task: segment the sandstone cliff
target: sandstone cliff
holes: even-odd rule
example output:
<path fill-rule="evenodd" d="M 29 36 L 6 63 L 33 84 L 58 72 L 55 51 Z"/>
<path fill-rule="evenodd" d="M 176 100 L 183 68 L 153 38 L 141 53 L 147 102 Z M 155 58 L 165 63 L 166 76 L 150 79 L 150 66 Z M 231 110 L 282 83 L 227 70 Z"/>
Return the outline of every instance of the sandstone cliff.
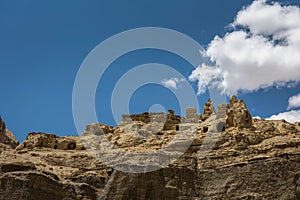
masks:
<path fill-rule="evenodd" d="M 15 136 L 14 136 L 12 132 L 7 129 L 6 130 L 6 126 L 0 115 L 0 148 L 6 149 L 9 148 L 15 148 L 19 143 Z"/>
<path fill-rule="evenodd" d="M 45 200 L 66 199 L 111 199 L 115 200 L 122 199 L 233 199 L 300 199 L 300 123 L 291 124 L 285 121 L 272 121 L 252 119 L 250 114 L 244 102 L 233 97 L 228 105 L 219 106 L 219 110 L 225 110 L 225 115 L 216 113 L 210 103 L 206 104 L 205 117 L 201 118 L 199 123 L 182 123 L 180 118 L 172 112 L 163 115 L 163 123 L 162 127 L 159 120 L 155 121 L 157 114 L 152 115 L 146 113 L 134 116 L 130 123 L 125 120 L 115 127 L 111 127 L 101 124 L 89 124 L 81 136 L 61 137 L 52 134 L 38 133 L 32 133 L 27 136 L 26 140 L 16 147 L 13 139 L 1 139 L 0 144 L 7 148 L 0 148 L 0 199 L 41 199 Z M 195 127 L 196 131 L 188 148 L 176 161 L 161 169 L 145 173 L 128 173 L 117 170 L 100 161 L 104 158 L 112 160 L 121 159 L 122 155 L 113 158 L 112 152 L 102 153 L 100 160 L 95 158 L 92 149 L 84 142 L 92 138 L 93 142 L 105 149 L 105 143 L 98 143 L 98 137 L 106 136 L 110 143 L 128 152 L 145 154 L 162 150 L 172 142 L 176 150 L 181 148 L 183 141 L 175 138 L 179 134 L 189 134 L 189 127 Z M 1 133 L 0 138 L 15 138 L 8 135 L 1 119 Z M 125 161 L 138 166 L 140 162 L 133 159 Z"/>

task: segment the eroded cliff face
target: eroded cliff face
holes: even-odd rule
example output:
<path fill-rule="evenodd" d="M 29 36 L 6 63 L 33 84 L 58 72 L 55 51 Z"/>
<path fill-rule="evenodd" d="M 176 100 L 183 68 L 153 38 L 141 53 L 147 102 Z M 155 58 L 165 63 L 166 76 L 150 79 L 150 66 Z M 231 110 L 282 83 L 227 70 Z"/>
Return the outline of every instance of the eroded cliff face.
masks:
<path fill-rule="evenodd" d="M 233 96 L 230 100 L 230 107 L 227 113 L 226 125 L 229 127 L 248 128 L 249 128 L 253 127 L 252 123 L 252 119 L 251 115 L 246 106 L 243 100 L 236 100 L 236 96 Z"/>
<path fill-rule="evenodd" d="M 104 199 L 195 199 L 300 199 L 300 123 L 291 124 L 285 121 L 272 121 L 252 119 L 243 101 L 232 98 L 229 105 L 219 106 L 226 111 L 225 115 L 212 112 L 208 114 L 206 119 L 200 118 L 200 123 L 178 123 L 179 118 L 171 112 L 163 119 L 174 119 L 169 127 L 164 126 L 159 130 L 153 129 L 153 124 L 146 120 L 140 115 L 135 115 L 135 119 L 130 122 L 122 121 L 116 128 L 100 124 L 93 124 L 87 126 L 81 137 L 58 137 L 52 134 L 38 133 L 32 133 L 19 145 L 15 148 L 6 144 L 7 148 L 0 149 L 0 199 Z M 196 127 L 196 131 L 191 144 L 184 153 L 174 162 L 165 167 L 155 171 L 144 173 L 127 173 L 108 166 L 95 157 L 90 148 L 84 145 L 86 140 L 92 139 L 97 142 L 97 138 L 105 136 L 113 144 L 127 152 L 138 153 L 152 153 L 158 151 L 165 151 L 165 147 L 172 143 L 175 151 L 181 148 L 183 141 L 175 139 L 177 134 L 189 134 L 189 127 Z M 122 161 L 120 153 L 117 158 L 113 156 L 113 151 L 101 154 L 102 158 Z M 105 151 L 108 147 L 99 142 L 100 147 Z M 135 165 L 139 165 L 138 160 L 129 160 Z M 203 150 L 203 146 L 213 148 L 208 151 Z M 161 127 L 160 122 L 154 123 L 157 127 Z"/>
<path fill-rule="evenodd" d="M 19 143 L 15 136 L 14 136 L 12 132 L 7 129 L 5 124 L 0 115 L 0 150 L 3 149 L 3 150 L 6 149 L 15 148 Z"/>

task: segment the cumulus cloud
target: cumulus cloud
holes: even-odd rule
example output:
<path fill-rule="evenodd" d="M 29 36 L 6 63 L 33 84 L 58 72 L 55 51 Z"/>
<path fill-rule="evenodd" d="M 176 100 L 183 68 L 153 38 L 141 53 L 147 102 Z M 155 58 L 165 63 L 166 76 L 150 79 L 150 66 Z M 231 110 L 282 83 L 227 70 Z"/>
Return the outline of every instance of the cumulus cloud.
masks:
<path fill-rule="evenodd" d="M 203 64 L 202 63 L 201 67 L 196 68 L 189 77 L 189 80 L 192 81 L 198 81 L 198 95 L 204 93 L 205 93 L 206 89 L 207 86 L 212 87 L 216 87 L 218 88 L 221 83 L 222 85 L 222 75 L 221 70 L 213 66 L 210 66 Z"/>
<path fill-rule="evenodd" d="M 277 3 L 270 4 L 264 0 L 256 0 L 250 5 L 239 11 L 232 25 L 233 31 L 227 33 L 222 37 L 216 36 L 210 43 L 204 54 L 216 65 L 212 66 L 201 64 L 189 77 L 189 81 L 198 81 L 198 94 L 205 93 L 206 86 L 218 88 L 221 92 L 229 94 L 235 94 L 241 91 L 251 92 L 263 88 L 274 86 L 279 87 L 292 86 L 300 82 L 300 9 L 296 6 L 284 6 Z"/>
<path fill-rule="evenodd" d="M 259 116 L 255 116 L 251 118 L 258 119 L 263 119 Z"/>
<path fill-rule="evenodd" d="M 300 122 L 300 110 L 291 110 L 291 111 L 280 113 L 276 115 L 272 115 L 271 117 L 267 118 L 267 120 L 281 120 L 283 119 L 291 123 L 298 122 Z"/>
<path fill-rule="evenodd" d="M 169 79 L 165 79 L 160 82 L 166 87 L 172 89 L 177 89 L 178 87 L 178 85 L 179 83 L 184 81 L 186 79 L 181 79 L 174 77 L 173 77 Z"/>
<path fill-rule="evenodd" d="M 288 108 L 288 109 L 295 108 L 296 108 L 300 107 L 300 92 L 299 94 L 294 96 L 290 97 L 288 103 L 289 101 Z"/>
<path fill-rule="evenodd" d="M 283 119 L 287 121 L 292 123 L 296 122 L 300 122 L 300 110 L 289 110 L 291 111 L 284 112 L 277 114 L 275 114 L 268 118 L 265 119 L 269 120 L 281 120 Z M 300 93 L 297 95 L 293 96 L 289 98 L 289 102 L 288 109 L 300 107 Z M 252 117 L 254 118 L 261 119 L 258 115 L 257 117 Z"/>

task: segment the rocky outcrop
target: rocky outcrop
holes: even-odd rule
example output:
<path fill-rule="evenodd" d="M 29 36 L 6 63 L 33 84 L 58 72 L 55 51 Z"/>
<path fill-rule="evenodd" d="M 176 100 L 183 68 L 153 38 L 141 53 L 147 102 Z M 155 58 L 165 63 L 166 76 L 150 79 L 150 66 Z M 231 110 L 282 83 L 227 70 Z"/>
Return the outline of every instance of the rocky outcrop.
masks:
<path fill-rule="evenodd" d="M 258 159 L 243 163 L 236 163 L 229 166 L 225 166 L 214 169 L 192 168 L 185 167 L 181 168 L 177 167 L 162 169 L 155 172 L 144 174 L 125 174 L 118 171 L 113 181 L 114 189 L 109 192 L 108 199 L 187 199 L 201 199 L 205 200 L 218 199 L 232 199 L 236 200 L 245 199 L 300 199 L 299 179 L 300 155 L 290 155 L 288 159 L 284 157 Z"/>
<path fill-rule="evenodd" d="M 15 136 L 14 136 L 12 132 L 7 129 L 6 128 L 5 124 L 1 117 L 0 118 L 0 143 L 10 146 L 11 148 L 15 148 L 19 143 Z"/>
<path fill-rule="evenodd" d="M 1 135 L 5 134 L 6 128 L 5 124 L 2 119 L 0 115 L 0 135 Z"/>
<path fill-rule="evenodd" d="M 32 132 L 33 133 L 29 133 L 25 141 L 20 144 L 20 145 L 16 147 L 17 150 L 28 149 L 42 148 L 46 148 L 64 150 L 80 150 L 84 149 L 84 147 L 80 140 L 80 139 L 81 138 L 72 136 L 66 137 L 57 137 L 56 135 L 52 134 L 47 134 L 39 132 L 38 133 Z"/>
<path fill-rule="evenodd" d="M 240 199 L 300 199 L 300 128 L 299 123 L 292 124 L 282 120 L 274 121 L 251 119 L 251 126 L 238 123 L 246 123 L 238 117 L 246 117 L 245 104 L 241 101 L 232 98 L 229 105 L 220 105 L 219 110 L 228 111 L 228 115 L 219 114 L 211 116 L 199 124 L 181 122 L 176 124 L 180 129 L 164 129 L 154 134 L 150 134 L 144 137 L 126 132 L 122 129 L 128 125 L 121 124 L 115 127 L 111 127 L 101 124 L 92 124 L 87 126 L 81 137 L 77 136 L 59 137 L 53 134 L 37 133 L 32 133 L 15 149 L 10 148 L 2 151 L 0 155 L 0 199 L 42 199 L 47 200 L 66 199 L 105 199 L 109 200 L 138 199 L 181 199 L 186 200 L 195 199 Z M 146 173 L 128 173 L 120 171 L 101 162 L 94 154 L 95 149 L 83 145 L 86 138 L 92 139 L 105 137 L 110 143 L 115 145 L 114 150 L 119 147 L 123 152 L 140 153 L 145 154 L 144 161 L 149 153 L 166 151 L 166 147 L 173 143 L 175 148 L 168 150 L 176 152 L 185 142 L 175 137 L 182 133 L 187 135 L 195 124 L 196 130 L 191 145 L 179 158 L 165 167 L 158 170 Z M 122 152 L 114 157 L 112 152 L 104 152 L 99 155 L 122 164 Z M 146 123 L 143 118 L 135 121 L 136 126 L 147 127 L 151 122 Z M 141 162 L 133 157 L 127 158 L 129 162 L 139 167 Z M 94 143 L 101 148 L 107 148 L 106 144 L 96 139 Z M 227 122 L 218 130 L 219 120 L 227 118 Z M 170 119 L 176 116 L 170 112 Z M 229 114 L 232 109 L 233 115 Z"/>
<path fill-rule="evenodd" d="M 163 113 L 148 113 L 148 112 L 141 114 L 123 115 L 122 121 L 119 124 L 117 128 L 118 130 L 117 132 L 133 134 L 137 137 L 147 137 L 154 134 L 160 134 L 161 131 L 175 130 L 179 131 L 179 124 L 185 120 L 181 117 L 177 115 L 175 115 L 173 110 L 168 110 L 169 114 Z"/>
<path fill-rule="evenodd" d="M 56 180 L 42 173 L 36 172 L 20 172 L 18 171 L 14 173 L 5 174 L 1 176 L 0 183 L 0 187 L 5 189 L 0 191 L 0 198 L 4 200 L 5 199 L 17 199 L 15 200 L 23 199 L 40 200 L 38 199 L 51 200 L 58 200 L 81 199 L 92 199 L 96 200 L 97 198 L 96 190 L 90 187 L 86 184 L 76 185 L 65 183 L 67 184 L 63 184 Z"/>
<path fill-rule="evenodd" d="M 226 126 L 229 127 L 248 128 L 254 127 L 252 125 L 252 119 L 251 115 L 246 106 L 243 100 L 236 100 L 236 96 L 233 96 L 230 100 L 230 107 L 228 111 L 227 112 Z"/>
<path fill-rule="evenodd" d="M 142 114 L 135 114 L 127 115 L 129 114 L 123 115 L 121 123 L 122 125 L 125 124 L 148 124 L 153 123 L 158 124 L 163 123 L 163 130 L 176 130 L 176 125 L 181 123 L 183 119 L 183 118 L 177 115 L 175 115 L 173 110 L 168 110 L 169 113 L 168 114 L 162 113 L 150 113 L 146 112 Z"/>
<path fill-rule="evenodd" d="M 200 119 L 203 121 L 207 120 L 211 115 L 215 113 L 215 112 L 212 101 L 211 100 L 210 98 L 205 104 L 204 107 L 203 112 L 204 113 L 200 115 Z"/>
<path fill-rule="evenodd" d="M 173 110 L 169 110 L 169 113 L 168 113 L 164 127 L 163 131 L 164 130 L 176 130 L 177 125 L 181 123 L 183 120 L 183 118 L 181 116 L 175 115 Z"/>

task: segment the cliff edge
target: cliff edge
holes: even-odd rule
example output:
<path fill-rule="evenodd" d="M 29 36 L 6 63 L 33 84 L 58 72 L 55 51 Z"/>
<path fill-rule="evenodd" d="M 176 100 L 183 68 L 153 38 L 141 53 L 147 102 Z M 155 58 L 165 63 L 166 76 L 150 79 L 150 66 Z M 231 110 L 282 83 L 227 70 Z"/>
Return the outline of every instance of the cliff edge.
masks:
<path fill-rule="evenodd" d="M 53 134 L 39 133 L 30 133 L 20 145 L 11 132 L 6 129 L 4 122 L 0 118 L 0 199 L 42 199 L 46 200 L 94 199 L 111 199 L 115 200 L 132 199 L 235 199 L 300 199 L 300 123 L 289 123 L 283 120 L 272 121 L 253 119 L 244 102 L 232 97 L 229 105 L 220 105 L 217 112 L 213 109 L 209 100 L 205 105 L 204 113 L 190 120 L 176 115 L 170 110 L 168 114 L 162 113 L 146 113 L 138 115 L 125 115 L 119 125 L 115 127 L 99 124 L 88 125 L 81 136 L 59 137 Z M 109 142 L 125 152 L 140 153 L 164 152 L 165 147 L 172 143 L 178 134 L 189 134 L 188 127 L 194 127 L 196 131 L 189 146 L 180 157 L 163 168 L 145 173 L 126 173 L 104 163 L 95 157 L 90 147 L 86 145 L 85 140 L 105 136 Z M 100 155 L 104 158 L 114 160 L 112 153 L 108 151 Z M 174 147 L 180 149 L 183 142 L 175 139 Z M 129 160 L 132 164 L 139 165 L 138 160 Z M 202 150 L 205 145 L 212 147 L 206 151 Z M 105 149 L 104 143 L 97 143 L 101 148 Z M 193 112 L 193 108 L 188 111 Z"/>

